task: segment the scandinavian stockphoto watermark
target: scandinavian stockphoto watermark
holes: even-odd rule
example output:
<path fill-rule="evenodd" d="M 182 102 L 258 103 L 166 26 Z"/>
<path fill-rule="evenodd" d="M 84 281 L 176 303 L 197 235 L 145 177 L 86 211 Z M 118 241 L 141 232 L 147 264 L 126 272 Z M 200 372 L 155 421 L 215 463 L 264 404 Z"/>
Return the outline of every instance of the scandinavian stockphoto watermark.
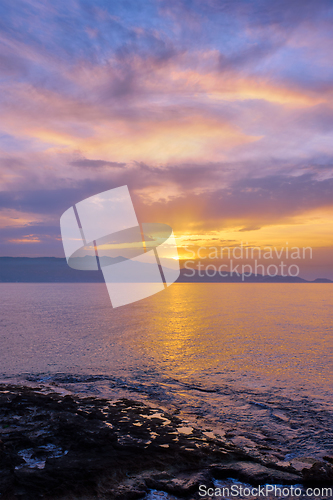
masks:
<path fill-rule="evenodd" d="M 101 270 L 105 281 L 113 308 L 132 303 L 157 293 L 176 281 L 180 274 L 178 254 L 175 239 L 172 229 L 168 225 L 159 223 L 139 223 L 134 208 L 130 194 L 126 185 L 94 195 L 79 202 L 64 212 L 60 220 L 61 233 L 65 255 L 68 265 L 76 270 L 94 271 Z"/>
<path fill-rule="evenodd" d="M 289 246 L 287 241 L 284 247 L 265 246 L 267 247 L 251 246 L 246 242 L 241 242 L 239 246 L 227 247 L 222 247 L 212 246 L 210 247 L 202 246 L 198 248 L 184 247 L 186 252 L 191 254 L 190 258 L 184 262 L 185 271 L 183 276 L 190 277 L 198 276 L 201 278 L 212 278 L 219 276 L 223 278 L 231 277 L 238 277 L 243 281 L 248 277 L 267 276 L 271 278 L 278 276 L 285 277 L 298 277 L 300 273 L 300 261 L 308 259 L 312 259 L 313 252 L 311 247 L 303 247 Z"/>

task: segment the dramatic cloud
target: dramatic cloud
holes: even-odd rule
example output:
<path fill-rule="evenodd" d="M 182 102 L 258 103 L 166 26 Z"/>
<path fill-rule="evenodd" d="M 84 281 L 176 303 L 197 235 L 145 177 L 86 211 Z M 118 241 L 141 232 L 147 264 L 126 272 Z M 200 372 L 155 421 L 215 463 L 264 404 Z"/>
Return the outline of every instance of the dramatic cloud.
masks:
<path fill-rule="evenodd" d="M 293 232 L 299 240 L 327 248 L 333 243 L 329 236 L 333 204 L 333 81 L 332 52 L 333 6 L 330 0 L 267 1 L 225 0 L 161 0 L 108 2 L 104 0 L 62 0 L 58 1 L 18 0 L 15 4 L 6 0 L 0 6 L 0 71 L 0 231 L 2 255 L 62 255 L 58 218 L 65 209 L 86 197 L 107 189 L 128 184 L 140 220 L 172 223 L 181 242 L 213 238 L 239 241 L 239 237 L 251 237 L 256 242 L 280 236 L 281 242 Z"/>

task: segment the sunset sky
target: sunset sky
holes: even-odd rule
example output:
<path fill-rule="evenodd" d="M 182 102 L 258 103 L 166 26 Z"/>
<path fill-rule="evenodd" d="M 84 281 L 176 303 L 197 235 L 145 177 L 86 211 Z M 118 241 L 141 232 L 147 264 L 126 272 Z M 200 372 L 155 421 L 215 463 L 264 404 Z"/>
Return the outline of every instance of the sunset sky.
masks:
<path fill-rule="evenodd" d="M 232 246 L 241 243 L 263 246 L 313 246 L 315 259 L 303 268 L 304 277 L 333 277 L 333 4 L 331 0 L 228 0 L 56 0 L 3 0 L 0 5 L 1 68 L 0 159 L 0 255 L 5 256 L 64 256 L 59 227 L 60 216 L 69 207 L 87 197 L 114 187 L 128 184 L 139 221 L 171 224 L 176 236 L 181 258 L 186 256 L 185 245 Z"/>

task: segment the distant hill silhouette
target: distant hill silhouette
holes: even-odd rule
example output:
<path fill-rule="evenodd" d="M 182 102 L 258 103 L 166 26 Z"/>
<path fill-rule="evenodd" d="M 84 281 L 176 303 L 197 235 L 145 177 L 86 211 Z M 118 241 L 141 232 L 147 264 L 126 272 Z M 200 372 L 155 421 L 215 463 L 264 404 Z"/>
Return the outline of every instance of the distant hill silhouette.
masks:
<path fill-rule="evenodd" d="M 104 282 L 103 276 L 101 271 L 81 271 L 73 269 L 68 266 L 65 258 L 45 257 L 38 258 L 18 257 L 0 257 L 0 282 L 53 282 L 89 282 L 93 283 L 100 282 Z"/>
<path fill-rule="evenodd" d="M 103 273 L 99 270 L 95 271 L 84 271 L 73 269 L 68 266 L 65 258 L 47 257 L 30 258 L 28 257 L 0 257 L 0 283 L 76 283 L 104 283 Z M 309 281 L 298 277 L 292 277 L 252 275 L 242 280 L 242 276 L 232 275 L 228 272 L 226 277 L 221 277 L 218 273 L 215 277 L 203 276 L 199 276 L 199 271 L 195 271 L 195 275 L 188 277 L 189 271 L 185 269 L 181 269 L 180 276 L 177 282 L 190 283 L 236 283 L 240 282 L 249 283 L 333 283 L 333 281 L 323 278 L 319 278 L 313 281 Z M 120 262 L 124 258 L 120 257 L 115 259 L 107 258 L 109 262 Z M 151 264 L 144 264 L 149 267 Z M 130 275 L 127 280 L 130 282 Z"/>

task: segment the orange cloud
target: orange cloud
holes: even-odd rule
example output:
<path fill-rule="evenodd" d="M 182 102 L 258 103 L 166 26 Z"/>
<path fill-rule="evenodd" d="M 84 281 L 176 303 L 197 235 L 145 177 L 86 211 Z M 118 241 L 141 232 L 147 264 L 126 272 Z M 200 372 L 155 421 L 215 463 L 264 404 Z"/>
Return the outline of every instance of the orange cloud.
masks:
<path fill-rule="evenodd" d="M 21 227 L 28 226 L 35 223 L 41 222 L 46 218 L 41 215 L 37 214 L 22 213 L 18 210 L 10 209 L 2 209 L 0 212 L 0 228 L 15 227 Z"/>
<path fill-rule="evenodd" d="M 223 159 L 223 152 L 237 146 L 258 140 L 261 136 L 249 135 L 225 119 L 214 116 L 209 112 L 190 107 L 167 105 L 161 107 L 147 103 L 147 113 L 141 107 L 129 116 L 122 116 L 114 112 L 111 105 L 102 107 L 92 105 L 91 103 L 81 107 L 80 103 L 50 92 L 30 92 L 30 88 L 19 87 L 18 101 L 25 101 L 29 98 L 29 104 L 34 110 L 34 115 L 30 114 L 29 108 L 22 106 L 9 110 L 0 117 L 0 123 L 7 133 L 15 133 L 16 137 L 33 139 L 45 144 L 45 148 L 50 151 L 56 151 L 60 148 L 80 149 L 91 156 L 111 158 L 115 161 L 129 161 L 134 160 L 158 162 L 166 162 L 174 160 L 202 159 L 213 160 L 218 153 Z M 86 127 L 86 133 L 82 133 L 82 121 Z M 48 114 L 42 111 L 48 108 Z"/>
<path fill-rule="evenodd" d="M 214 71 L 202 72 L 190 69 L 174 68 L 170 74 L 170 79 L 179 90 L 182 89 L 197 95 L 205 95 L 212 100 L 241 101 L 251 99 L 264 100 L 273 103 L 295 107 L 308 107 L 323 103 L 331 103 L 332 92 L 318 93 L 310 90 L 289 88 L 284 84 L 275 84 L 266 77 L 258 77 L 244 76 L 234 71 Z"/>
<path fill-rule="evenodd" d="M 31 235 L 27 235 L 27 236 L 23 238 L 19 238 L 9 239 L 8 242 L 11 243 L 17 244 L 28 243 L 41 243 L 41 241 L 37 236 Z"/>

